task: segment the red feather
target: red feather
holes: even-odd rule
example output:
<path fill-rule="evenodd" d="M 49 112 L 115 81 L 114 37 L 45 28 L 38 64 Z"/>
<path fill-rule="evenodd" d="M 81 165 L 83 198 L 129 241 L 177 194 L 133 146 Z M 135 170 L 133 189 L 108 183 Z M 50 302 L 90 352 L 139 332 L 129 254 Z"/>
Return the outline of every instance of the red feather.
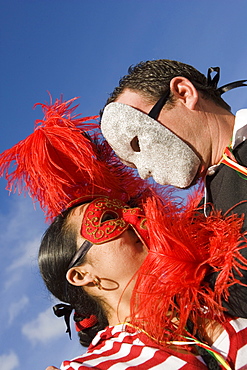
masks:
<path fill-rule="evenodd" d="M 150 240 L 150 252 L 139 271 L 132 299 L 131 324 L 141 328 L 159 341 L 181 340 L 181 336 L 186 334 L 184 329 L 189 318 L 194 325 L 194 330 L 199 329 L 198 317 L 211 319 L 219 321 L 224 318 L 224 311 L 221 300 L 223 296 L 227 299 L 229 286 L 239 282 L 233 275 L 233 271 L 238 271 L 240 267 L 247 270 L 247 262 L 240 253 L 242 239 L 241 228 L 243 220 L 235 215 L 224 217 L 218 213 L 213 214 L 206 219 L 202 213 L 194 213 L 193 208 L 189 207 L 179 213 L 174 204 L 170 202 L 165 206 L 158 200 L 154 198 L 148 200 L 144 207 L 147 218 Z M 205 278 L 209 271 L 220 271 L 213 291 L 208 284 Z M 200 330 L 204 330 L 206 323 L 205 319 Z"/>
<path fill-rule="evenodd" d="M 72 115 L 77 106 L 71 108 L 71 105 L 77 97 L 66 102 L 59 98 L 53 105 L 37 104 L 42 106 L 45 119 L 36 121 L 34 132 L 26 138 L 0 155 L 0 175 L 7 177 L 7 190 L 28 193 L 33 199 L 38 201 L 49 219 L 51 219 L 67 207 L 68 203 L 82 196 L 96 194 L 107 195 L 127 201 L 130 193 L 134 197 L 146 183 L 137 177 L 133 170 L 127 168 L 115 157 L 113 151 L 100 135 L 98 122 L 89 122 L 89 120 L 95 120 L 97 116 L 78 118 L 78 115 Z M 91 135 L 85 133 L 86 130 L 90 131 Z"/>

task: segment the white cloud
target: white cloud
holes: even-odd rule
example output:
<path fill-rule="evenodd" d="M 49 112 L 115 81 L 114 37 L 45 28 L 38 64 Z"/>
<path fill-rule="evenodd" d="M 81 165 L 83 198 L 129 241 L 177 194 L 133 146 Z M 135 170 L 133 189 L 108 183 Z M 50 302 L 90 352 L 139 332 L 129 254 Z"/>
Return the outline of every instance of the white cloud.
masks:
<path fill-rule="evenodd" d="M 43 214 L 40 210 L 35 211 L 30 200 L 14 195 L 8 204 L 10 205 L 7 214 L 0 213 L 0 244 L 2 248 L 2 255 L 6 262 L 5 265 L 5 273 L 6 279 L 2 281 L 5 291 L 22 280 L 22 274 L 34 266 L 37 266 L 37 257 L 41 236 L 46 225 L 44 223 L 44 218 Z"/>
<path fill-rule="evenodd" d="M 19 364 L 19 360 L 16 354 L 12 351 L 8 354 L 6 354 L 0 355 L 0 360 L 1 368 L 5 370 L 14 370 Z"/>
<path fill-rule="evenodd" d="M 20 250 L 21 248 L 22 252 L 21 256 L 17 258 L 8 266 L 8 270 L 14 270 L 21 267 L 28 266 L 36 259 L 37 253 L 37 247 L 39 246 L 40 242 L 40 236 L 38 236 L 31 240 L 27 241 L 24 245 L 20 245 Z"/>
<path fill-rule="evenodd" d="M 8 201 L 8 208 L 7 212 L 1 214 L 1 222 L 5 232 L 1 236 L 1 240 L 6 242 L 15 241 L 21 241 L 20 236 L 25 235 L 29 236 L 34 235 L 36 229 L 40 228 L 36 226 L 39 217 L 40 220 L 40 214 L 44 221 L 43 214 L 38 210 L 34 210 L 31 200 L 22 196 L 18 196 L 17 194 L 12 194 Z"/>
<path fill-rule="evenodd" d="M 10 304 L 9 311 L 9 324 L 13 324 L 12 323 L 14 320 L 28 304 L 29 302 L 29 298 L 25 295 L 23 295 L 19 300 Z"/>
<path fill-rule="evenodd" d="M 66 329 L 64 321 L 62 318 L 57 318 L 53 313 L 52 309 L 50 308 L 45 311 L 40 313 L 37 318 L 29 322 L 22 327 L 22 333 L 34 344 L 39 342 L 43 343 L 47 343 L 47 342 L 55 339 L 63 335 Z"/>
<path fill-rule="evenodd" d="M 23 283 L 22 276 L 23 274 L 27 275 L 27 271 L 31 271 L 32 266 L 37 266 L 37 253 L 38 255 L 37 248 L 40 243 L 40 235 L 31 240 L 25 242 L 23 246 L 22 242 L 16 249 L 15 255 L 17 256 L 9 261 L 9 265 L 5 266 L 6 271 L 5 273 L 7 277 L 3 283 L 5 291 L 9 289 L 15 285 L 19 283 Z"/>

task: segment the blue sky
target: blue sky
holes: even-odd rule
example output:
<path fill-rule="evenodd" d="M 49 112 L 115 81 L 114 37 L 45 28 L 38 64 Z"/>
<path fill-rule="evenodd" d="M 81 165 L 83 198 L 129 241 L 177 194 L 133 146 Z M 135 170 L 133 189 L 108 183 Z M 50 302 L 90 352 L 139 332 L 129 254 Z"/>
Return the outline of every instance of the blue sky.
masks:
<path fill-rule="evenodd" d="M 177 60 L 191 64 L 205 74 L 210 66 L 221 66 L 220 85 L 239 79 L 247 79 L 247 31 L 246 26 L 247 0 L 63 0 L 0 0 L 0 65 L 1 75 L 0 98 L 0 153 L 32 133 L 35 119 L 43 118 L 40 107 L 33 110 L 34 103 L 48 101 L 48 90 L 55 100 L 62 94 L 66 100 L 80 95 L 78 112 L 86 116 L 97 114 L 121 76 L 125 74 L 129 66 L 143 60 L 164 58 Z M 13 194 L 9 196 L 5 189 L 6 181 L 0 178 L 0 244 L 1 248 L 0 289 L 1 298 L 0 313 L 1 328 L 0 333 L 0 365 L 5 370 L 43 370 L 50 364 L 59 366 L 62 360 L 70 358 L 82 352 L 75 333 L 71 342 L 66 335 L 63 320 L 53 317 L 51 309 L 54 302 L 47 292 L 39 276 L 36 259 L 41 236 L 46 227 L 42 213 L 34 208 L 29 198 Z M 247 89 L 242 88 L 229 92 L 224 97 L 234 111 L 247 107 Z"/>

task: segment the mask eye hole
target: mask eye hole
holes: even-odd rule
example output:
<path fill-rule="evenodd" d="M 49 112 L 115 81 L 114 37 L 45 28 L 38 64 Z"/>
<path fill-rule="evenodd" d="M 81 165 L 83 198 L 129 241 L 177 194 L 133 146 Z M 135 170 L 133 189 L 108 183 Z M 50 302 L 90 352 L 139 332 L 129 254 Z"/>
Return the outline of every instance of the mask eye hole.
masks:
<path fill-rule="evenodd" d="M 141 150 L 140 151 L 139 141 L 137 136 L 135 136 L 131 141 L 130 145 L 134 152 L 140 152 Z"/>
<path fill-rule="evenodd" d="M 117 213 L 113 212 L 109 212 L 109 211 L 105 213 L 104 214 L 102 217 L 100 223 L 101 221 L 101 224 L 105 222 L 110 220 L 117 219 L 119 217 Z"/>

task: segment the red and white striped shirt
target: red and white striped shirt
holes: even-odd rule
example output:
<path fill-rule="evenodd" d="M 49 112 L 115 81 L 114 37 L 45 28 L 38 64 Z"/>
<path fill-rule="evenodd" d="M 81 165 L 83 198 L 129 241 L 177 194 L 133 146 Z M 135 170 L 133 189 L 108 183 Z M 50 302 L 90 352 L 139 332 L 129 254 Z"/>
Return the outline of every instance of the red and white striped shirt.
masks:
<path fill-rule="evenodd" d="M 185 370 L 208 369 L 200 356 L 195 356 L 189 353 L 181 353 L 166 347 L 159 348 L 152 346 L 150 340 L 144 333 L 137 332 L 131 333 L 125 330 L 125 325 L 110 326 L 104 330 L 99 332 L 93 340 L 86 353 L 70 361 L 64 361 L 60 370 L 82 370 L 90 368 L 104 370 L 108 369 L 115 370 L 131 370 L 137 368 L 144 370 L 156 370 L 161 369 L 176 370 L 181 369 Z M 217 339 L 212 347 L 226 359 L 232 369 L 237 370 L 242 370 L 247 369 L 247 319 L 239 319 L 228 321 L 223 325 L 225 329 Z"/>

